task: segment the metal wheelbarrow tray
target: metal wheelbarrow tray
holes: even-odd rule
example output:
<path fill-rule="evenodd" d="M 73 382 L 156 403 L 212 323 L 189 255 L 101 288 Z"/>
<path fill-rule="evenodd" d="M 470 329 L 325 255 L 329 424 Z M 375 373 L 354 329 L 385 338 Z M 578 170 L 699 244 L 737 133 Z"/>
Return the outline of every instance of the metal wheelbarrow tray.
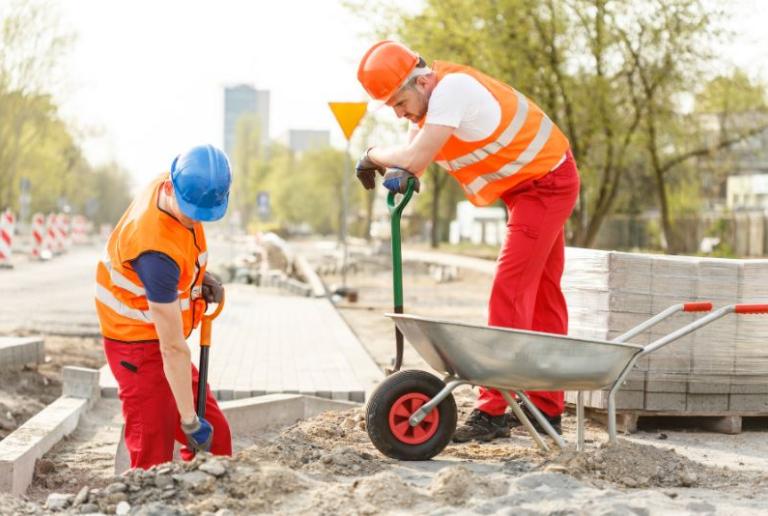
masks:
<path fill-rule="evenodd" d="M 398 383 L 397 375 L 408 374 L 415 379 L 419 375 L 432 376 L 443 387 L 419 398 L 400 396 L 399 402 L 389 403 L 389 429 L 392 435 L 409 446 L 385 447 L 384 453 L 405 460 L 422 460 L 438 454 L 449 441 L 455 429 L 455 402 L 450 394 L 462 384 L 480 385 L 498 389 L 538 445 L 547 451 L 548 446 L 519 407 L 512 394 L 524 403 L 540 425 L 560 448 L 567 444 L 525 394 L 523 390 L 578 390 L 577 415 L 577 450 L 584 449 L 584 421 L 583 392 L 609 388 L 608 407 L 608 434 L 611 441 L 616 441 L 615 395 L 638 359 L 730 313 L 743 314 L 768 313 L 768 305 L 729 305 L 712 312 L 645 346 L 625 342 L 678 312 L 710 312 L 713 304 L 706 302 L 694 302 L 674 305 L 611 341 L 579 338 L 531 331 L 476 325 L 406 314 L 388 314 L 407 340 L 433 369 L 444 375 L 443 382 L 425 371 L 402 371 L 388 378 L 373 395 L 370 403 L 375 404 L 379 390 L 387 389 L 386 382 Z M 453 418 L 440 417 L 438 410 L 448 400 L 453 406 Z M 424 447 L 442 430 L 444 435 L 434 443 L 439 449 Z M 375 428 L 371 439 L 378 446 L 381 435 Z M 423 449 L 417 449 L 416 444 L 421 444 Z"/>

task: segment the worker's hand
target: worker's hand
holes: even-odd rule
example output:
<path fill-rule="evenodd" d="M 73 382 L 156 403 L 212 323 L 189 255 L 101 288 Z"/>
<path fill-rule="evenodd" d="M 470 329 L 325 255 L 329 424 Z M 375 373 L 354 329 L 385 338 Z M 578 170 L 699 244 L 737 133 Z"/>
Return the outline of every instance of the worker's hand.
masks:
<path fill-rule="evenodd" d="M 406 170 L 398 168 L 391 168 L 385 173 L 383 183 L 384 187 L 391 191 L 403 194 L 406 192 L 409 178 L 414 178 L 414 189 L 418 193 L 420 189 L 420 183 L 418 177 Z"/>
<path fill-rule="evenodd" d="M 205 301 L 210 304 L 215 303 L 219 303 L 222 301 L 224 293 L 224 288 L 220 279 L 217 275 L 206 271 L 204 275 L 202 287 L 202 296 Z"/>
<path fill-rule="evenodd" d="M 213 433 L 213 429 L 209 422 L 203 418 L 198 418 L 196 415 L 193 422 L 186 424 L 183 421 L 181 425 L 183 431 L 187 437 L 188 445 L 193 451 L 208 451 L 211 444 Z"/>
<path fill-rule="evenodd" d="M 375 175 L 377 171 L 381 175 L 383 175 L 386 169 L 372 161 L 368 156 L 368 149 L 358 161 L 356 165 L 356 176 L 366 190 L 374 189 L 375 185 Z"/>

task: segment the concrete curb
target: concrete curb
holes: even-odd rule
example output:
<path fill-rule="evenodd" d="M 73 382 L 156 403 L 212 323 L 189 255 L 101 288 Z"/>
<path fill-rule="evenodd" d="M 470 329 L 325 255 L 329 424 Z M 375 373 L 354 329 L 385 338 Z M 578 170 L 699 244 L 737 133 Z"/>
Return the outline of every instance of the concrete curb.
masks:
<path fill-rule="evenodd" d="M 36 461 L 46 453 L 63 438 L 76 429 L 80 416 L 86 412 L 98 398 L 98 371 L 89 369 L 65 367 L 63 371 L 64 394 L 37 414 L 0 442 L 0 492 L 7 492 L 17 495 L 23 495 L 32 480 Z"/>
<path fill-rule="evenodd" d="M 313 297 L 327 297 L 327 292 L 325 286 L 313 267 L 309 263 L 305 257 L 301 255 L 296 255 L 294 263 L 299 273 L 304 277 L 311 288 Z"/>
<path fill-rule="evenodd" d="M 310 418 L 327 411 L 336 410 L 347 410 L 361 405 L 350 401 L 332 400 L 309 396 L 290 394 L 272 394 L 262 396 L 221 402 L 219 405 L 226 417 L 233 435 L 240 434 L 248 434 L 273 428 L 289 426 L 303 419 Z M 130 468 L 128 454 L 123 436 L 118 443 L 115 460 L 115 475 L 120 475 Z"/>
<path fill-rule="evenodd" d="M 0 337 L 0 370 L 21 367 L 27 364 L 39 364 L 44 362 L 45 353 L 44 348 L 44 341 L 42 336 L 36 336 L 34 337 Z"/>

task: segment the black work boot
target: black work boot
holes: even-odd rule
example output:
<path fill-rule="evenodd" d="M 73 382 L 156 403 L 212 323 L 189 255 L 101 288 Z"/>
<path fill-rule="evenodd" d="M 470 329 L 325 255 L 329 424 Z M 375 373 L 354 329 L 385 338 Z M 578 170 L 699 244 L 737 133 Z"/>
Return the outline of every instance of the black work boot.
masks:
<path fill-rule="evenodd" d="M 500 437 L 510 437 L 510 428 L 508 423 L 508 419 L 505 415 L 497 416 L 492 416 L 475 408 L 467 418 L 463 425 L 456 430 L 453 436 L 453 441 L 458 443 L 476 440 L 487 442 Z"/>
<path fill-rule="evenodd" d="M 522 410 L 533 426 L 538 432 L 546 434 L 545 430 L 541 426 L 537 420 L 525 404 L 521 403 L 519 405 Z M 560 415 L 554 416 L 549 416 L 544 412 L 540 410 L 541 413 L 544 417 L 553 427 L 557 434 L 562 435 L 561 417 Z M 514 412 L 504 414 L 508 419 L 508 424 L 510 428 L 513 428 L 523 426 L 523 423 L 515 416 Z"/>

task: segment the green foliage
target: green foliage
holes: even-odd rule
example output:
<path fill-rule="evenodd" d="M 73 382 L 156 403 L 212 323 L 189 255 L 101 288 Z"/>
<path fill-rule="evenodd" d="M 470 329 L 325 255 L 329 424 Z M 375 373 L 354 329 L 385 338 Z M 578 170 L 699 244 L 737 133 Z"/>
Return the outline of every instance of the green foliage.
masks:
<path fill-rule="evenodd" d="M 0 13 L 0 208 L 8 206 L 16 212 L 20 212 L 20 185 L 22 177 L 30 182 L 30 211 L 48 212 L 62 209 L 65 202 L 74 213 L 87 213 L 93 216 L 94 223 L 115 222 L 129 202 L 130 185 L 127 174 L 115 165 L 93 170 L 84 157 L 69 128 L 59 117 L 58 110 L 49 93 L 49 89 L 56 83 L 57 67 L 61 56 L 67 49 L 72 38 L 59 29 L 55 12 L 47 3 L 30 1 L 6 3 L 11 8 Z"/>
<path fill-rule="evenodd" d="M 737 70 L 729 77 L 717 78 L 699 91 L 711 78 L 710 71 L 722 33 L 719 25 L 728 19 L 718 4 L 699 0 L 491 0 L 424 0 L 420 9 L 392 13 L 378 24 L 375 35 L 395 37 L 412 47 L 428 60 L 437 59 L 470 65 L 518 89 L 540 105 L 568 136 L 582 176 L 582 192 L 572 219 L 573 241 L 578 245 L 592 245 L 604 219 L 617 208 L 635 214 L 650 208 L 661 208 L 663 233 L 670 233 L 671 216 L 697 209 L 700 185 L 713 183 L 708 178 L 689 176 L 691 161 L 711 156 L 760 129 L 761 120 L 731 118 L 734 135 L 712 142 L 710 121 L 698 115 L 702 110 L 717 113 L 764 112 L 765 88 Z M 386 1 L 369 1 L 352 4 L 362 14 L 386 10 Z M 697 113 L 690 113 L 690 99 L 695 99 Z"/>

